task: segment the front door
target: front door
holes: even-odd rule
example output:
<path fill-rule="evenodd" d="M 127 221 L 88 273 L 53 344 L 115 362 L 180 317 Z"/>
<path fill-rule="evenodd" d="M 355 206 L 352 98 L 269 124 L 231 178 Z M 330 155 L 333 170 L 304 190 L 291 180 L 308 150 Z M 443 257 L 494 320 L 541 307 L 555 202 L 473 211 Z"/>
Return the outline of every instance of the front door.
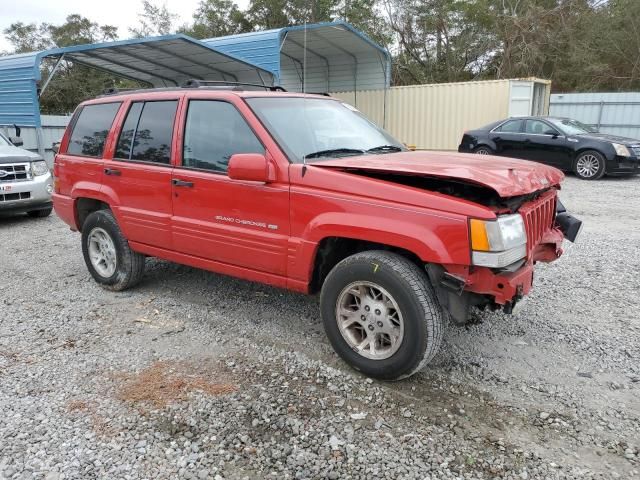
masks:
<path fill-rule="evenodd" d="M 172 221 L 174 249 L 186 254 L 267 273 L 282 275 L 286 273 L 287 244 L 289 235 L 289 187 L 287 182 L 262 183 L 232 180 L 227 175 L 227 167 L 231 155 L 238 153 L 265 153 L 265 148 L 236 107 L 227 101 L 193 99 L 187 105 L 182 154 L 182 165 L 173 172 L 173 216 Z"/>
<path fill-rule="evenodd" d="M 126 238 L 132 241 L 164 248 L 171 248 L 171 236 L 170 223 L 172 211 L 171 188 L 171 176 L 172 172 L 171 157 L 172 135 L 178 102 L 177 98 L 172 100 L 131 102 L 112 159 L 104 161 L 103 189 L 107 195 L 117 198 L 115 213 L 120 226 Z"/>
<path fill-rule="evenodd" d="M 527 139 L 524 158 L 531 160 L 566 169 L 571 169 L 572 150 L 565 136 L 560 133 L 551 125 L 544 121 L 536 119 L 527 119 L 525 125 L 525 134 Z"/>

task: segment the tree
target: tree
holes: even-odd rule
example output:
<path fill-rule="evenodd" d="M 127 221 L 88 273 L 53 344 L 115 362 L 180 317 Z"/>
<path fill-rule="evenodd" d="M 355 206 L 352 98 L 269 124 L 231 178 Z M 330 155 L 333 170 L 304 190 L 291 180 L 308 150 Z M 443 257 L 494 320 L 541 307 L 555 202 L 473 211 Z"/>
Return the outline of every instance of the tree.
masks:
<path fill-rule="evenodd" d="M 138 13 L 139 26 L 136 28 L 130 28 L 129 31 L 134 38 L 142 38 L 152 36 L 167 35 L 175 32 L 174 24 L 179 15 L 169 11 L 165 4 L 158 6 L 148 0 L 142 0 L 142 12 Z"/>
<path fill-rule="evenodd" d="M 184 33 L 199 39 L 229 35 L 251 31 L 253 26 L 246 14 L 231 0 L 201 0 L 197 9 L 193 16 L 193 24 L 184 26 L 181 30 Z"/>

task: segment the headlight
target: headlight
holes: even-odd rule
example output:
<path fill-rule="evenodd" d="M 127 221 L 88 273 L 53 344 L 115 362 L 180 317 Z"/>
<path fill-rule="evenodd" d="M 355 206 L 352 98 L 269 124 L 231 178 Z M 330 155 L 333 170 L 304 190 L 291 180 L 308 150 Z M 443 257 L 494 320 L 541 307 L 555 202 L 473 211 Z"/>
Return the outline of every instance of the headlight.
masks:
<path fill-rule="evenodd" d="M 627 157 L 631 156 L 631 153 L 629 149 L 624 145 L 616 143 L 612 143 L 617 155 L 620 156 Z"/>
<path fill-rule="evenodd" d="M 520 214 L 498 216 L 497 220 L 487 221 L 475 219 L 470 219 L 470 226 L 472 257 L 472 261 L 474 265 L 498 268 L 507 266 L 525 257 L 526 253 L 526 233 L 524 223 Z"/>
<path fill-rule="evenodd" d="M 34 176 L 38 176 L 43 175 L 49 172 L 49 169 L 45 161 L 36 161 L 31 163 L 31 168 L 33 177 Z"/>

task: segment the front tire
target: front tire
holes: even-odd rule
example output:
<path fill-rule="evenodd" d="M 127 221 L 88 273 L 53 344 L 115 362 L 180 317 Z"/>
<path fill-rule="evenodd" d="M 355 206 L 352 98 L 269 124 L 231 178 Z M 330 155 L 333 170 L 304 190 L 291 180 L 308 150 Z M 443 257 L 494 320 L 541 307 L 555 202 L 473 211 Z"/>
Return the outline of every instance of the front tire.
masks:
<path fill-rule="evenodd" d="M 603 177 L 605 173 L 605 157 L 600 152 L 593 150 L 588 150 L 580 153 L 576 158 L 574 162 L 573 169 L 574 173 L 581 179 L 586 180 L 597 180 Z"/>
<path fill-rule="evenodd" d="M 408 377 L 420 370 L 435 356 L 442 342 L 443 320 L 441 308 L 425 273 L 415 264 L 401 255 L 385 251 L 368 251 L 353 255 L 341 261 L 331 270 L 322 287 L 320 302 L 322 317 L 326 333 L 333 347 L 340 357 L 355 369 L 371 377 L 386 380 L 397 380 Z"/>
<path fill-rule="evenodd" d="M 108 290 L 121 291 L 136 285 L 143 278 L 145 263 L 145 256 L 131 250 L 114 217 L 110 210 L 100 210 L 90 214 L 84 223 L 82 229 L 82 247 L 84 259 L 88 269 L 95 281 Z"/>

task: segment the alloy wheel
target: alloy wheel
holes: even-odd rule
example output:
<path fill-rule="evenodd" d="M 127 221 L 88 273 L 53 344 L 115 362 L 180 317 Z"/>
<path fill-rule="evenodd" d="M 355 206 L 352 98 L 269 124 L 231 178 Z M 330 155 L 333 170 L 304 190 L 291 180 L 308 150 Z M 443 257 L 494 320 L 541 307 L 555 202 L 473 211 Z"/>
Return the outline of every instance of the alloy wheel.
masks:
<path fill-rule="evenodd" d="M 97 227 L 90 232 L 88 239 L 88 251 L 91 263 L 94 268 L 99 275 L 105 278 L 109 278 L 115 273 L 117 264 L 117 257 L 115 245 L 112 239 L 104 229 Z"/>
<path fill-rule="evenodd" d="M 402 314 L 396 301 L 387 290 L 377 284 L 370 282 L 361 281 L 352 283 L 345 287 L 339 295 L 336 304 L 336 318 L 340 332 L 345 340 L 354 351 L 366 358 L 376 360 L 381 360 L 391 357 L 401 346 L 404 334 L 404 324 Z"/>
<path fill-rule="evenodd" d="M 577 161 L 576 166 L 576 170 L 579 175 L 584 178 L 590 178 L 596 176 L 600 168 L 600 161 L 595 155 L 591 154 L 585 154 L 580 157 Z"/>

